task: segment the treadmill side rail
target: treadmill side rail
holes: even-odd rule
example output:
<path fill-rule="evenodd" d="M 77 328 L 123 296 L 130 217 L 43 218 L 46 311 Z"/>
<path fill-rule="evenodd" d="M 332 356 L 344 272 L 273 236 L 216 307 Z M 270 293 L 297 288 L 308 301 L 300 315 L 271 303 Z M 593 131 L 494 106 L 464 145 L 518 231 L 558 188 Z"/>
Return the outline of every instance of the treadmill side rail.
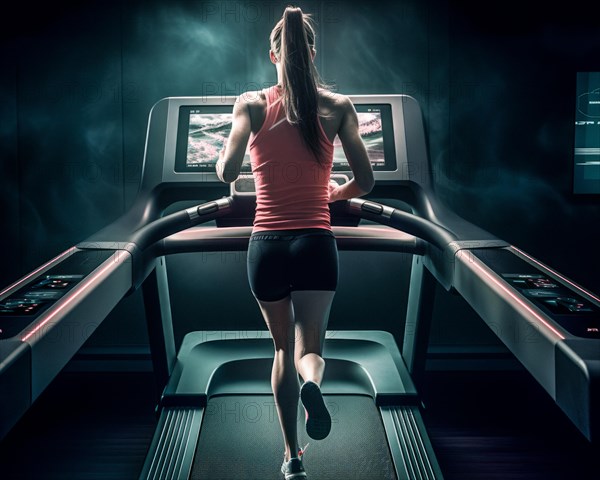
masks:
<path fill-rule="evenodd" d="M 597 442 L 600 431 L 600 415 L 598 411 L 598 407 L 600 400 L 600 351 L 596 341 L 589 339 L 568 339 L 557 344 L 556 355 L 556 402 L 570 419 L 590 442 Z"/>
<path fill-rule="evenodd" d="M 598 436 L 600 425 L 595 407 L 598 403 L 600 387 L 600 299 L 576 284 L 515 247 L 481 250 L 463 250 L 457 256 L 455 277 L 457 290 L 547 392 L 573 423 L 589 441 Z"/>
<path fill-rule="evenodd" d="M 455 288 L 498 337 L 546 390 L 554 399 L 556 387 L 553 369 L 555 361 L 555 344 L 564 338 L 564 333 L 549 323 L 542 312 L 513 289 L 495 272 L 469 251 L 462 251 L 457 254 L 455 276 Z"/>
<path fill-rule="evenodd" d="M 165 408 L 161 414 L 154 436 L 139 479 L 144 480 L 187 480 L 190 475 L 204 412 L 204 408 L 184 407 Z"/>
<path fill-rule="evenodd" d="M 131 287 L 131 265 L 129 253 L 122 251 L 116 251 L 70 291 L 42 315 L 22 333 L 21 341 L 26 342 L 31 348 L 32 367 L 31 388 L 32 401 L 36 399 L 91 335 Z"/>
<path fill-rule="evenodd" d="M 1 340 L 0 345 L 0 439 L 2 439 L 18 421 L 31 405 L 31 350 L 27 344 L 13 340 Z"/>
<path fill-rule="evenodd" d="M 393 406 L 379 407 L 388 439 L 390 450 L 394 463 L 398 480 L 442 480 L 443 477 L 419 410 L 417 406 L 402 405 L 404 406 Z"/>

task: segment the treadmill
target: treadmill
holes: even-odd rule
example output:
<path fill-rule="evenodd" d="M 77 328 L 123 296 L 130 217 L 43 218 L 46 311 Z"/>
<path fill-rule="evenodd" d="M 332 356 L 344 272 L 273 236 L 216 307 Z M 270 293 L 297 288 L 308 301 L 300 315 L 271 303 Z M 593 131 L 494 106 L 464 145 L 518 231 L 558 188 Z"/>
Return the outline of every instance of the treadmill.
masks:
<path fill-rule="evenodd" d="M 173 97 L 160 100 L 150 111 L 140 193 L 131 209 L 115 222 L 51 260 L 0 292 L 0 438 L 6 434 L 124 296 L 142 288 L 155 375 L 160 394 L 157 407 L 158 423 L 140 478 L 176 479 L 278 478 L 282 452 L 281 433 L 269 385 L 273 346 L 267 331 L 196 331 L 187 333 L 178 349 L 175 343 L 166 257 L 180 253 L 238 251 L 247 249 L 255 203 L 254 186 L 248 164 L 242 177 L 230 186 L 219 182 L 214 171 L 216 145 L 225 140 L 235 97 Z M 598 403 L 600 368 L 600 298 L 529 255 L 454 214 L 439 201 L 433 191 L 421 109 L 412 97 L 401 95 L 351 96 L 366 134 L 364 138 L 374 169 L 376 184 L 369 197 L 332 204 L 332 223 L 339 250 L 399 252 L 412 255 L 407 311 L 401 343 L 390 332 L 367 330 L 329 331 L 323 353 L 327 366 L 322 389 L 333 420 L 331 435 L 322 441 L 311 441 L 304 465 L 312 478 L 443 479 L 420 413 L 421 404 L 416 386 L 423 374 L 436 283 L 464 298 L 539 382 L 589 441 L 597 439 L 599 422 L 593 406 Z M 336 155 L 333 178 L 341 184 L 352 176 L 343 155 Z M 183 202 L 190 206 L 170 214 L 167 210 Z M 300 428 L 300 444 L 308 442 Z"/>

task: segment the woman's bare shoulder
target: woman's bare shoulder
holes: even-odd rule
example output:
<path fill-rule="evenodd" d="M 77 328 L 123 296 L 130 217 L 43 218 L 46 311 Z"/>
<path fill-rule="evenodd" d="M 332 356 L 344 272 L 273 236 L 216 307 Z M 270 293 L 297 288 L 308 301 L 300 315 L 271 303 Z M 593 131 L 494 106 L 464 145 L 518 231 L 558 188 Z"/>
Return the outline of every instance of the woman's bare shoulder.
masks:
<path fill-rule="evenodd" d="M 245 92 L 238 96 L 238 100 L 250 106 L 254 106 L 263 104 L 266 102 L 266 98 L 264 90 L 258 90 L 256 91 L 249 91 Z"/>
<path fill-rule="evenodd" d="M 335 92 L 325 89 L 319 89 L 319 101 L 324 105 L 334 108 L 342 108 L 351 102 L 348 96 Z"/>
<path fill-rule="evenodd" d="M 352 107 L 352 102 L 348 96 L 325 89 L 319 89 L 319 107 L 322 112 L 330 113 L 334 113 L 341 118 L 344 116 L 348 109 Z"/>

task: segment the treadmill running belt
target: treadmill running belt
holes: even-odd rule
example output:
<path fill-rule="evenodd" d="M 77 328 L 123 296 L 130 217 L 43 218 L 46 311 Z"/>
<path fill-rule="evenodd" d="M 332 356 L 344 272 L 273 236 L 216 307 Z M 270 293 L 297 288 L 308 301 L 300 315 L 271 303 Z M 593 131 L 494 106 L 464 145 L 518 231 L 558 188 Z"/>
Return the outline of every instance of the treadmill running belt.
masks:
<path fill-rule="evenodd" d="M 272 396 L 264 395 L 246 396 L 224 396 L 211 398 L 205 411 L 190 479 L 196 480 L 256 480 L 282 480 L 280 469 L 283 459 L 283 439 Z M 299 408 L 298 432 L 300 447 L 310 443 L 304 458 L 304 465 L 309 479 L 330 480 L 369 480 L 379 480 L 396 479 L 384 429 L 379 411 L 370 396 L 330 395 L 324 397 L 332 416 L 332 431 L 326 439 L 318 441 L 308 438 L 304 428 L 304 410 Z"/>

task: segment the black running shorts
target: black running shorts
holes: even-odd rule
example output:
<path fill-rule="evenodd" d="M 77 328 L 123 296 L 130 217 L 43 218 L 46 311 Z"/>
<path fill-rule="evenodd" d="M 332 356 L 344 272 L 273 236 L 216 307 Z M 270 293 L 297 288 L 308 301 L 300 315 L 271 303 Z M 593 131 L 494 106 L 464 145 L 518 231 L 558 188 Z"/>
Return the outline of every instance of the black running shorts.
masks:
<path fill-rule="evenodd" d="M 293 291 L 304 290 L 317 290 L 336 291 L 338 279 L 338 253 L 335 238 L 331 231 L 317 228 L 305 229 L 260 231 L 253 233 L 249 243 L 247 261 L 248 278 L 252 292 L 257 299 L 263 301 L 276 301 L 284 298 Z"/>

